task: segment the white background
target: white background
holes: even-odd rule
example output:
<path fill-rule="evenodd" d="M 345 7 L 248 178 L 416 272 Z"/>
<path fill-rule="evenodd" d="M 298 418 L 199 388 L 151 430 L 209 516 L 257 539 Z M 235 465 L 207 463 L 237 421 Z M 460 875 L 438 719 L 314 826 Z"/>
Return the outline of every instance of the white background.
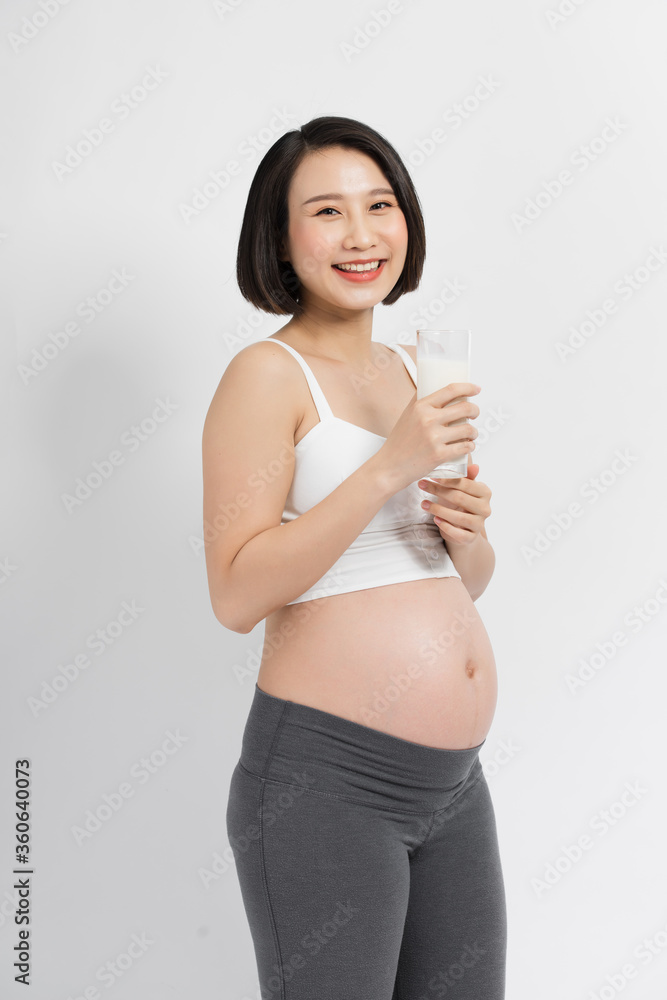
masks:
<path fill-rule="evenodd" d="M 73 1000 L 94 985 L 115 1000 L 256 999 L 258 986 L 253 949 L 225 830 L 225 803 L 256 676 L 264 625 L 245 636 L 223 629 L 210 608 L 202 544 L 201 430 L 213 392 L 234 353 L 287 322 L 255 311 L 240 297 L 235 280 L 236 239 L 257 159 L 243 155 L 254 135 L 263 151 L 284 131 L 324 114 L 351 116 L 379 130 L 403 156 L 417 187 L 426 221 L 429 252 L 420 289 L 375 313 L 374 340 L 413 343 L 419 307 L 429 312 L 424 324 L 473 330 L 472 376 L 481 386 L 476 461 L 493 494 L 487 529 L 498 564 L 478 607 L 494 645 L 500 684 L 497 712 L 482 755 L 496 811 L 509 912 L 508 999 L 663 998 L 667 982 L 667 866 L 665 862 L 665 613 L 666 603 L 664 342 L 667 270 L 665 6 L 660 0 L 562 0 L 513 0 L 503 3 L 396 2 L 384 28 L 373 15 L 389 3 L 161 2 L 4 1 L 1 13 L 4 199 L 0 213 L 0 255 L 4 277 L 1 402 L 3 511 L 0 545 L 4 662 L 0 899 L 0 991 L 9 998 L 28 995 L 13 980 L 14 760 L 32 761 L 32 1000 Z M 67 509 L 66 496 L 116 449 L 123 459 L 88 497 Z M 126 951 L 134 935 L 152 942 L 109 987 L 95 976 L 100 968 Z M 133 793 L 88 837 L 76 834 L 124 781 Z M 114 128 L 66 171 L 57 165 L 106 116 Z M 151 68 L 153 89 L 129 112 L 114 111 Z M 100 654 L 87 645 L 89 635 L 110 625 L 113 640 Z M 209 182 L 232 159 L 242 167 L 226 186 Z M 575 864 L 564 853 L 587 833 L 592 845 Z M 139 609 L 130 624 L 113 628 L 124 602 Z M 88 323 L 80 305 L 91 295 L 103 309 Z M 169 731 L 183 739 L 175 753 L 160 753 Z M 153 754 L 154 773 L 142 780 L 135 765 Z M 567 683 L 594 659 L 586 680 L 573 691 Z M 117 294 L 106 294 L 114 270 L 126 276 Z M 445 307 L 447 282 L 466 288 Z M 493 81 L 491 95 L 474 97 L 481 78 Z M 185 216 L 208 181 L 203 209 Z M 655 943 L 650 962 L 637 950 L 645 939 Z M 555 181 L 564 169 L 573 181 L 559 192 Z M 621 805 L 627 782 L 642 790 Z M 87 651 L 88 667 L 66 668 Z M 143 442 L 129 430 L 146 420 Z M 597 833 L 605 809 L 614 824 Z"/>

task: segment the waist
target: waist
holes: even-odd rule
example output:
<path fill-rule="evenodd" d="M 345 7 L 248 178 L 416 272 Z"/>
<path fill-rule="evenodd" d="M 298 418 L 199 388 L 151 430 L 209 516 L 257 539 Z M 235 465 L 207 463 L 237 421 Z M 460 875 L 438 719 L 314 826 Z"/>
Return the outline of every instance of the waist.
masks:
<path fill-rule="evenodd" d="M 443 749 L 410 741 L 310 706 L 271 696 L 255 685 L 254 696 L 243 734 L 240 763 L 249 772 L 269 780 L 302 787 L 321 793 L 351 798 L 381 807 L 398 807 L 418 811 L 442 809 L 452 804 L 458 794 L 483 774 L 478 755 L 485 740 L 477 746 L 460 749 Z"/>
<path fill-rule="evenodd" d="M 427 577 L 405 582 L 390 583 L 323 596 L 285 605 L 268 615 L 265 621 L 264 660 L 272 659 L 282 649 L 292 656 L 305 653 L 332 651 L 338 661 L 350 646 L 367 662 L 378 657 L 383 660 L 389 657 L 400 636 L 402 648 L 399 655 L 416 650 L 421 642 L 440 638 L 444 628 L 448 635 L 470 639 L 475 631 L 483 627 L 478 611 L 459 575 L 439 578 Z M 451 639 L 446 645 L 453 646 Z"/>
<path fill-rule="evenodd" d="M 402 582 L 449 577 L 460 577 L 448 553 L 437 526 L 433 523 L 418 522 L 362 532 L 328 571 L 306 591 L 289 602 L 288 606 L 325 597 L 365 590 Z"/>

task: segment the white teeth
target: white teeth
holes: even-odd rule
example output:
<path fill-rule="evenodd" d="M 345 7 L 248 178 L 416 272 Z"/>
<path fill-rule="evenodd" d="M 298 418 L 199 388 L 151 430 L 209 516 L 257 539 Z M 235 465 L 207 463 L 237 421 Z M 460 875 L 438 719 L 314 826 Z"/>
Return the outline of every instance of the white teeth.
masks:
<path fill-rule="evenodd" d="M 339 264 L 334 266 L 342 270 L 351 271 L 359 271 L 374 270 L 379 267 L 379 260 L 373 262 L 369 262 L 364 264 Z"/>

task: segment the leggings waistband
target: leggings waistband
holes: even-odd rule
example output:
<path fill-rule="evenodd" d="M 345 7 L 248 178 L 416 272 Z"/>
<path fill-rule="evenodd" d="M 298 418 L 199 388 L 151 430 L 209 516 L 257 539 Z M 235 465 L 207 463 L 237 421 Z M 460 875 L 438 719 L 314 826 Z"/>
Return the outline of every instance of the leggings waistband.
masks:
<path fill-rule="evenodd" d="M 240 763 L 248 771 L 267 780 L 301 786 L 321 793 L 354 799 L 379 806 L 396 807 L 405 811 L 431 811 L 448 807 L 456 796 L 484 775 L 478 754 L 486 739 L 476 747 L 457 749 L 436 748 L 409 741 L 316 708 L 269 695 L 255 684 L 254 696 L 243 733 Z"/>

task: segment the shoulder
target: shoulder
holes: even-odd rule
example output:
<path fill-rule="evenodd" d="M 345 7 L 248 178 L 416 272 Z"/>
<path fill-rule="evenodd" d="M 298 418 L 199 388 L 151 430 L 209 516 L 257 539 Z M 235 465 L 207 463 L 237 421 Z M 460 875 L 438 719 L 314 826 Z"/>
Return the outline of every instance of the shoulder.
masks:
<path fill-rule="evenodd" d="M 223 371 L 209 408 L 209 415 L 219 409 L 225 400 L 241 405 L 254 405 L 258 399 L 270 399 L 274 404 L 292 400 L 299 389 L 300 368 L 294 357 L 282 347 L 277 346 L 274 340 L 266 338 L 243 347 L 235 353 Z"/>
<path fill-rule="evenodd" d="M 233 356 L 223 374 L 223 378 L 229 374 L 242 377 L 249 374 L 269 381 L 277 375 L 284 377 L 293 376 L 299 367 L 293 355 L 283 347 L 278 347 L 275 339 L 266 338 L 247 345 L 241 349 Z"/>
<path fill-rule="evenodd" d="M 275 357 L 281 361 L 284 359 L 288 360 L 291 356 L 289 351 L 279 347 L 276 338 L 267 337 L 247 345 L 239 350 L 234 356 L 234 360 L 242 358 L 247 362 L 251 359 L 255 360 L 263 357 Z"/>

